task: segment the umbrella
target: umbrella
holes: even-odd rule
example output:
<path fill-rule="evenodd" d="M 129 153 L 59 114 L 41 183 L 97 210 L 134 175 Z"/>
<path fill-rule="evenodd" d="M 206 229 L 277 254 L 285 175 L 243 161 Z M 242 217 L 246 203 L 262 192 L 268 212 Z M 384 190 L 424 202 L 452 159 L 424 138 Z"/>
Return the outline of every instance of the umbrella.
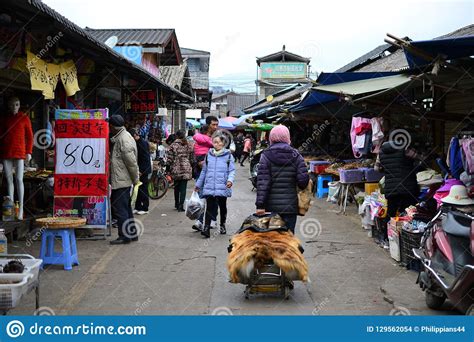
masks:
<path fill-rule="evenodd" d="M 238 118 L 231 116 L 227 116 L 229 117 L 225 117 L 219 120 L 225 121 L 231 123 L 236 122 L 234 121 L 238 120 Z"/>
<path fill-rule="evenodd" d="M 191 119 L 186 119 L 186 126 L 190 128 L 199 128 L 201 127 L 201 123 L 195 120 Z"/>
<path fill-rule="evenodd" d="M 228 121 L 223 119 L 219 119 L 219 122 L 218 127 L 222 129 L 232 130 L 236 128 L 235 127 L 232 123 Z"/>

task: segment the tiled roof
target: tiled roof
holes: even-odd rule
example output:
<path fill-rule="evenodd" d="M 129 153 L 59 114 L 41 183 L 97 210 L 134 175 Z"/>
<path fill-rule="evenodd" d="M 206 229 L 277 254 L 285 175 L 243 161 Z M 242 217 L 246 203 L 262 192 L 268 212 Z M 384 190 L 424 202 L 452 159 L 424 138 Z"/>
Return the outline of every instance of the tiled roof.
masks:
<path fill-rule="evenodd" d="M 211 53 L 207 51 L 193 49 L 185 48 L 181 48 L 181 55 L 182 53 L 183 57 L 200 56 L 209 56 Z"/>
<path fill-rule="evenodd" d="M 96 53 L 105 53 L 106 56 L 115 63 L 124 66 L 130 70 L 132 70 L 144 77 L 153 80 L 163 88 L 174 93 L 183 98 L 192 101 L 193 99 L 179 91 L 170 87 L 140 66 L 135 64 L 113 50 L 80 27 L 63 16 L 39 0 L 2 0 L 2 6 L 9 6 L 11 11 L 20 11 L 27 12 L 29 11 L 35 13 L 32 17 L 34 20 L 41 12 L 41 14 L 53 19 L 61 28 L 67 34 L 74 36 L 76 41 L 81 42 L 84 46 L 91 47 L 95 50 Z"/>
<path fill-rule="evenodd" d="M 274 62 L 283 60 L 288 61 L 294 61 L 308 63 L 310 62 L 310 58 L 306 58 L 296 54 L 289 52 L 285 50 L 281 50 L 281 51 L 265 56 L 257 58 L 257 63 L 259 66 L 261 62 Z"/>
<path fill-rule="evenodd" d="M 165 46 L 170 40 L 174 33 L 174 29 L 94 29 L 86 27 L 85 31 L 92 35 L 98 40 L 104 42 L 109 38 L 115 35 L 118 39 L 117 45 L 154 45 Z"/>
<path fill-rule="evenodd" d="M 348 71 L 363 72 L 390 71 L 397 71 L 405 69 L 409 67 L 403 50 L 395 47 L 391 54 L 384 56 L 384 52 L 389 50 L 385 48 L 389 45 L 385 44 L 380 46 L 368 53 L 360 57 L 354 61 L 339 69 L 335 72 L 344 72 Z M 470 36 L 474 35 L 474 24 L 472 24 L 458 29 L 450 33 L 434 38 L 434 40 L 438 39 Z M 368 63 L 370 59 L 374 59 L 374 62 Z M 379 52 L 379 58 L 375 58 Z"/>

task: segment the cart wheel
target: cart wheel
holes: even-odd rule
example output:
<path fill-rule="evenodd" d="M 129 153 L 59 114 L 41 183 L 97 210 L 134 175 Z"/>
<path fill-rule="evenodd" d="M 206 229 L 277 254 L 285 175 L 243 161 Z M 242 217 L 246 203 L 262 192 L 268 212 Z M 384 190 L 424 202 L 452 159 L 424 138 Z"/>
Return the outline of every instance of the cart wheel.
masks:
<path fill-rule="evenodd" d="M 246 288 L 244 292 L 245 298 L 245 299 L 249 300 L 250 296 L 249 294 L 250 290 L 249 288 Z"/>
<path fill-rule="evenodd" d="M 290 292 L 290 288 L 288 286 L 284 286 L 281 290 L 283 296 L 285 300 L 288 300 L 289 298 Z"/>

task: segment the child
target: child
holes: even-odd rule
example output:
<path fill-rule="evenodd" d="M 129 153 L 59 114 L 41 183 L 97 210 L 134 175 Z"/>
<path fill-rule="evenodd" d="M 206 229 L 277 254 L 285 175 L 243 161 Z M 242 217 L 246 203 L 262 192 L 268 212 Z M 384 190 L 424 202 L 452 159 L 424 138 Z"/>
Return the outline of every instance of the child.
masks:
<path fill-rule="evenodd" d="M 213 147 L 209 151 L 204 161 L 202 170 L 196 184 L 195 191 L 201 191 L 200 195 L 207 199 L 207 207 L 205 217 L 205 223 L 201 234 L 207 238 L 210 238 L 210 228 L 211 220 L 217 218 L 217 210 L 220 209 L 220 234 L 226 234 L 226 227 L 225 227 L 227 211 L 227 205 L 226 207 L 227 198 L 232 196 L 232 192 L 231 188 L 234 182 L 235 172 L 234 158 L 229 150 L 224 148 L 226 144 L 226 138 L 222 133 L 218 132 L 212 138 Z"/>

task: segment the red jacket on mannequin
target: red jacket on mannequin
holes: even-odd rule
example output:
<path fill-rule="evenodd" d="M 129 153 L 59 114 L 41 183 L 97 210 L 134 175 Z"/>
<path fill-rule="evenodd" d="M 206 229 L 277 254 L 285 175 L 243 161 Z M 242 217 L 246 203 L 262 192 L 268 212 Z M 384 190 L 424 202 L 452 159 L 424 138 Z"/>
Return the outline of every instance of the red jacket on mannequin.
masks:
<path fill-rule="evenodd" d="M 32 154 L 33 146 L 33 134 L 31 122 L 28 116 L 21 112 L 19 112 L 15 115 L 10 115 L 2 117 L 0 121 L 0 159 L 26 159 L 27 154 Z"/>

